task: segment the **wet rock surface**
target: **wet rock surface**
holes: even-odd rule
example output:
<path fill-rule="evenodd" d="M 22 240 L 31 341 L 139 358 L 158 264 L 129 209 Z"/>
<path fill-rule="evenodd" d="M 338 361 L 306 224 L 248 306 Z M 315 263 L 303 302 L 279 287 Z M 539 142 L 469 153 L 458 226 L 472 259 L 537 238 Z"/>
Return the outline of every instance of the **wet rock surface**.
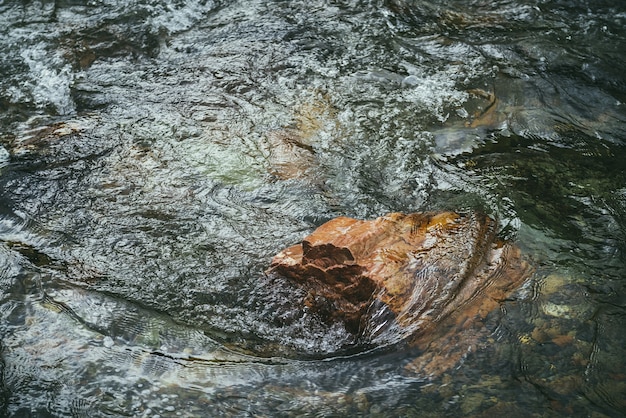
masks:
<path fill-rule="evenodd" d="M 348 330 L 371 342 L 393 342 L 407 338 L 412 345 L 425 348 L 435 339 L 444 337 L 445 333 L 476 329 L 471 323 L 484 318 L 529 276 L 532 269 L 522 257 L 518 248 L 497 238 L 494 221 L 484 214 L 435 213 L 391 214 L 370 221 L 339 217 L 324 224 L 298 244 L 284 250 L 273 258 L 269 273 L 282 275 L 299 283 L 308 291 L 307 306 L 328 322 L 342 321 Z"/>

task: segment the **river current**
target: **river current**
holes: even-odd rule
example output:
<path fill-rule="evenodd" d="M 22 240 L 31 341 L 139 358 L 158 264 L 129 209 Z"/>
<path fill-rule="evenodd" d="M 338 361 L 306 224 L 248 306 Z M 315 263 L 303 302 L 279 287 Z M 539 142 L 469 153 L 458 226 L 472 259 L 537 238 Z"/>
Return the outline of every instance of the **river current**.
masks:
<path fill-rule="evenodd" d="M 618 1 L 563 0 L 358 0 L 261 1 L 162 0 L 0 1 L 0 415 L 20 417 L 183 416 L 334 416 L 619 417 L 626 412 L 626 4 Z M 300 241 L 323 222 L 344 215 L 368 220 L 389 212 L 415 212 L 433 210 L 482 211 L 498 221 L 500 236 L 517 244 L 534 267 L 534 274 L 486 320 L 486 330 L 457 365 L 438 376 L 413 373 L 405 366 L 423 353 L 401 344 L 360 345 L 340 326 L 327 326 L 304 308 L 302 290 L 264 274 L 274 254 Z"/>

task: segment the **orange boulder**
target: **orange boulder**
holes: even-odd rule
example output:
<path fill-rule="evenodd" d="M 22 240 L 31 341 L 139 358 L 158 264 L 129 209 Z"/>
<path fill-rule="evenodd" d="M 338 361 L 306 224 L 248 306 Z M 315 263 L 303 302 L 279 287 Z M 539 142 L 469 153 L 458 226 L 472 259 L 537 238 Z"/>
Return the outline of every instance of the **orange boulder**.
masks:
<path fill-rule="evenodd" d="M 446 332 L 477 328 L 467 323 L 479 322 L 527 278 L 531 271 L 529 264 L 522 259 L 519 249 L 511 244 L 497 239 L 495 222 L 489 217 L 479 214 L 462 215 L 452 212 L 435 213 L 391 214 L 369 221 L 340 217 L 325 223 L 298 244 L 284 250 L 273 258 L 269 273 L 278 274 L 296 281 L 308 291 L 307 305 L 328 322 L 342 321 L 348 330 L 368 342 L 376 342 L 378 338 L 390 343 L 406 339 L 413 345 L 425 348 L 436 338 L 442 338 Z"/>

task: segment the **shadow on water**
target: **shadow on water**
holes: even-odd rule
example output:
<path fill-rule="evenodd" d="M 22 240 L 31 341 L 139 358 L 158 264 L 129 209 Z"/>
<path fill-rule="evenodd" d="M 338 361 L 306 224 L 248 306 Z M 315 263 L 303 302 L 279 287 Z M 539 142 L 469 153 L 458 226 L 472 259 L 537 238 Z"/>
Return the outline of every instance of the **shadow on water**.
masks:
<path fill-rule="evenodd" d="M 626 134 L 624 55 L 626 9 L 614 2 L 464 1 L 427 2 L 422 0 L 271 2 L 141 0 L 103 3 L 6 1 L 0 4 L 0 375 L 0 414 L 10 416 L 620 416 L 626 408 L 625 308 L 626 176 L 623 163 Z M 535 267 L 534 275 L 487 317 L 467 351 L 453 367 L 435 376 L 416 373 L 408 366 L 418 358 L 443 358 L 451 353 L 444 340 L 422 352 L 402 342 L 385 347 L 362 346 L 340 325 L 327 325 L 305 308 L 306 293 L 289 282 L 263 274 L 274 254 L 299 241 L 323 222 L 341 215 L 370 219 L 388 212 L 449 210 L 486 212 L 498 221 L 498 236 L 515 241 Z"/>

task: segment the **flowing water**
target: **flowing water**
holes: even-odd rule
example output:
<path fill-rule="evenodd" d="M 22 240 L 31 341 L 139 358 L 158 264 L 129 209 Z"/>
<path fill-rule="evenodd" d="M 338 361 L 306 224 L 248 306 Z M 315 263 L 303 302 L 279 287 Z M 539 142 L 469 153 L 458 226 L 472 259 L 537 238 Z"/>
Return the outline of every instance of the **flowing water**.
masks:
<path fill-rule="evenodd" d="M 626 410 L 626 57 L 626 5 L 621 1 L 564 0 L 334 0 L 284 1 L 172 0 L 0 1 L 0 415 L 21 417 L 178 416 L 621 416 Z M 300 240 L 322 223 L 339 215 L 370 219 L 392 211 L 482 210 L 498 220 L 500 235 L 517 243 L 535 267 L 534 274 L 487 320 L 485 333 L 456 366 L 441 374 L 424 376 L 405 367 L 422 353 L 400 344 L 383 347 L 360 346 L 341 326 L 327 326 L 304 308 L 302 290 L 263 274 L 274 254 Z"/>

